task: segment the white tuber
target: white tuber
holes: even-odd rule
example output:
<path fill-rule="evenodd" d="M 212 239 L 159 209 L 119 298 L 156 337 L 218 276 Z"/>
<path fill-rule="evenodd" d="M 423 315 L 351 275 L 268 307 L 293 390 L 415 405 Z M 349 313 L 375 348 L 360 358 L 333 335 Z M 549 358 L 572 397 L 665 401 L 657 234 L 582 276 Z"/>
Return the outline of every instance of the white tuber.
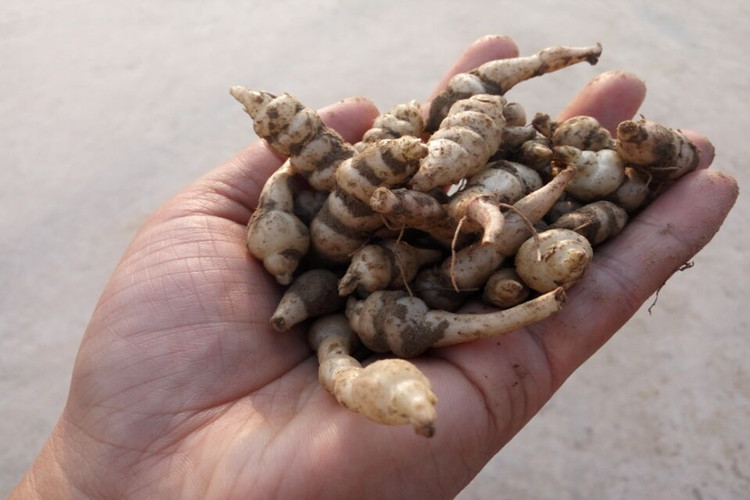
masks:
<path fill-rule="evenodd" d="M 567 288 L 571 286 L 581 278 L 593 256 L 593 251 L 591 245 L 587 239 L 574 231 L 566 229 L 552 229 L 541 232 L 537 237 L 529 238 L 518 250 L 515 259 L 516 271 L 523 281 L 531 288 L 542 293 L 549 292 L 560 287 Z"/>

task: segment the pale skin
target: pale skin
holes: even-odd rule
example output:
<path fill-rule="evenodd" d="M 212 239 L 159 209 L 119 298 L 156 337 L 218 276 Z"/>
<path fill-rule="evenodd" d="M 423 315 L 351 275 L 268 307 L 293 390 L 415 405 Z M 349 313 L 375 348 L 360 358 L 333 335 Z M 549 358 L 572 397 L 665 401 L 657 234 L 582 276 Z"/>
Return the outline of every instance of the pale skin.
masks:
<path fill-rule="evenodd" d="M 713 237 L 739 193 L 733 178 L 709 168 L 714 154 L 706 138 L 690 133 L 702 156 L 699 169 L 683 178 L 629 224 L 617 239 L 600 247 L 583 280 L 569 290 L 568 305 L 552 318 L 500 338 L 433 350 L 413 361 L 431 380 L 438 398 L 436 435 L 429 439 L 415 435 L 410 427 L 382 427 L 341 407 L 317 382 L 317 361 L 300 328 L 280 334 L 267 323 L 283 290 L 245 248 L 245 228 L 266 178 L 283 162 L 262 143 L 253 144 L 230 161 L 205 175 L 154 213 L 135 236 L 104 291 L 83 337 L 74 370 L 68 401 L 54 431 L 11 497 L 217 498 L 452 498 L 530 420 L 568 377 L 628 320 L 641 304 Z M 646 93 L 642 82 L 628 73 L 605 73 L 584 87 L 557 119 L 583 114 L 593 115 L 613 133 L 618 122 L 634 116 Z M 366 99 L 348 99 L 320 111 L 325 121 L 353 143 L 359 140 L 378 112 Z M 470 45 L 437 88 L 456 72 L 468 70 L 488 60 L 517 55 L 516 45 L 505 37 L 486 37 Z"/>

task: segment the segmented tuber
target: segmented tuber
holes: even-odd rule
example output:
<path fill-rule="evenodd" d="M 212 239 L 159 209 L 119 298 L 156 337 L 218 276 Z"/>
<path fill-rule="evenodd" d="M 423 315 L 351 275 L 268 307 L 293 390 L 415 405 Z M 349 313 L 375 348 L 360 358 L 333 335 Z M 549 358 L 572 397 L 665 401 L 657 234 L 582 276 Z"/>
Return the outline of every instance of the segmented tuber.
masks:
<path fill-rule="evenodd" d="M 473 175 L 483 168 L 489 159 L 499 148 L 502 138 L 502 131 L 505 125 L 505 119 L 502 111 L 505 101 L 503 97 L 481 94 L 455 102 L 451 107 L 447 115 L 442 121 L 438 130 L 429 137 L 427 144 L 430 152 L 421 163 L 418 171 L 411 179 L 409 183 L 412 188 L 421 191 L 428 191 L 434 188 L 453 184 L 465 177 Z"/>
<path fill-rule="evenodd" d="M 544 49 L 536 54 L 530 56 L 490 61 L 467 73 L 460 73 L 451 78 L 446 89 L 433 100 L 427 124 L 427 131 L 436 130 L 452 105 L 457 101 L 478 94 L 486 94 L 503 95 L 511 88 L 521 82 L 530 78 L 552 72 L 586 60 L 593 65 L 597 63 L 602 50 L 601 46 L 598 42 L 595 46 L 581 48 L 557 46 Z"/>
<path fill-rule="evenodd" d="M 338 167 L 335 174 L 336 186 L 311 224 L 311 234 L 312 246 L 318 256 L 328 261 L 336 263 L 346 263 L 353 253 L 371 237 L 371 233 L 383 225 L 383 218 L 369 207 L 370 197 L 377 187 L 394 185 L 404 181 L 417 170 L 419 160 L 427 154 L 427 149 L 418 138 L 403 137 L 398 139 L 385 139 L 368 145 Z"/>
<path fill-rule="evenodd" d="M 587 238 L 592 245 L 598 245 L 618 235 L 626 225 L 628 218 L 627 212 L 619 206 L 609 201 L 602 200 L 585 205 L 559 217 L 550 227 L 573 230 Z"/>
<path fill-rule="evenodd" d="M 255 91 L 239 86 L 235 86 L 230 89 L 231 95 L 241 103 L 254 122 L 254 129 L 257 135 L 266 140 L 273 150 L 279 154 L 288 157 L 294 170 L 304 176 L 314 188 L 323 191 L 330 191 L 336 185 L 333 176 L 336 169 L 342 161 L 352 156 L 354 148 L 332 129 L 326 126 L 315 111 L 305 106 L 294 97 L 288 94 L 277 96 L 264 91 Z"/>

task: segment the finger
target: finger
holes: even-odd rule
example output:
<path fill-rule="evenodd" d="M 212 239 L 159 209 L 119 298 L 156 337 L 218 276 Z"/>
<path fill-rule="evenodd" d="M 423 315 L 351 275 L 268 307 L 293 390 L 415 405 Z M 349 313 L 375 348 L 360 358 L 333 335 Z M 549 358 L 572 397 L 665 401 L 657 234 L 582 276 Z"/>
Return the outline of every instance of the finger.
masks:
<path fill-rule="evenodd" d="M 199 212 L 218 216 L 245 224 L 256 207 L 260 193 L 266 180 L 283 162 L 270 148 L 265 141 L 256 141 L 225 164 L 206 174 L 171 202 L 168 206 L 182 212 Z M 352 143 L 357 142 L 370 127 L 374 119 L 379 113 L 375 105 L 368 99 L 358 97 L 343 100 L 319 110 L 320 116 L 327 125 L 340 133 L 346 141 Z"/>
<path fill-rule="evenodd" d="M 597 249 L 595 258 L 583 279 L 570 290 L 567 304 L 560 313 L 538 326 L 538 339 L 550 360 L 555 387 L 559 386 L 570 373 L 610 338 L 666 280 L 707 244 L 718 230 L 738 196 L 738 188 L 735 180 L 727 174 L 712 170 L 699 170 L 688 175 L 665 192 L 626 226 L 625 230 L 612 242 Z"/>
<path fill-rule="evenodd" d="M 585 115 L 594 117 L 606 128 L 614 134 L 618 124 L 622 121 L 631 119 L 635 115 L 646 96 L 646 87 L 643 81 L 633 74 L 619 71 L 612 71 L 603 73 L 592 80 L 578 93 L 557 118 L 558 121 L 563 121 L 574 116 Z"/>
<path fill-rule="evenodd" d="M 429 104 L 435 97 L 440 92 L 447 86 L 449 80 L 456 74 L 470 71 L 484 63 L 492 60 L 510 58 L 518 56 L 518 48 L 514 41 L 509 37 L 498 35 L 491 35 L 480 38 L 468 46 L 464 53 L 460 56 L 439 82 L 429 98 L 425 109 L 429 109 Z"/>

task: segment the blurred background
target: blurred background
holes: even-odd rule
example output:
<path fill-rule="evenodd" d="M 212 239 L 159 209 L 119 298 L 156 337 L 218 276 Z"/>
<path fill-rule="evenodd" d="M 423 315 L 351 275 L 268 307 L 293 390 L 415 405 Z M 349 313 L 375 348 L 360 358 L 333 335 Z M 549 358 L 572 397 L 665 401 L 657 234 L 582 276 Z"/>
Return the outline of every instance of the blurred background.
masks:
<path fill-rule="evenodd" d="M 509 92 L 507 97 L 524 105 L 529 116 L 540 110 L 554 116 L 587 81 L 604 70 L 622 69 L 644 78 L 650 92 L 640 113 L 671 126 L 698 130 L 712 139 L 717 151 L 715 166 L 738 177 L 741 188 L 748 185 L 750 74 L 747 57 L 750 4 L 742 0 L 700 1 L 563 2 L 550 0 L 464 2 L 430 1 L 184 1 L 3 0 L 0 4 L 0 391 L 0 493 L 5 497 L 33 460 L 62 410 L 79 340 L 98 297 L 125 246 L 146 216 L 180 189 L 254 140 L 250 121 L 226 90 L 234 84 L 293 94 L 313 108 L 350 96 L 367 95 L 382 109 L 412 99 L 425 99 L 441 76 L 470 42 L 486 34 L 510 34 L 524 56 L 551 45 L 604 44 L 598 66 L 581 65 L 525 83 Z M 741 218 L 750 207 L 743 195 L 721 231 L 694 260 L 695 266 L 670 278 L 650 313 L 645 306 L 610 342 L 576 372 L 534 420 L 497 456 L 458 497 L 464 500 L 491 498 L 740 498 L 750 493 L 750 345 L 748 265 L 742 257 L 750 246 L 750 231 Z"/>

